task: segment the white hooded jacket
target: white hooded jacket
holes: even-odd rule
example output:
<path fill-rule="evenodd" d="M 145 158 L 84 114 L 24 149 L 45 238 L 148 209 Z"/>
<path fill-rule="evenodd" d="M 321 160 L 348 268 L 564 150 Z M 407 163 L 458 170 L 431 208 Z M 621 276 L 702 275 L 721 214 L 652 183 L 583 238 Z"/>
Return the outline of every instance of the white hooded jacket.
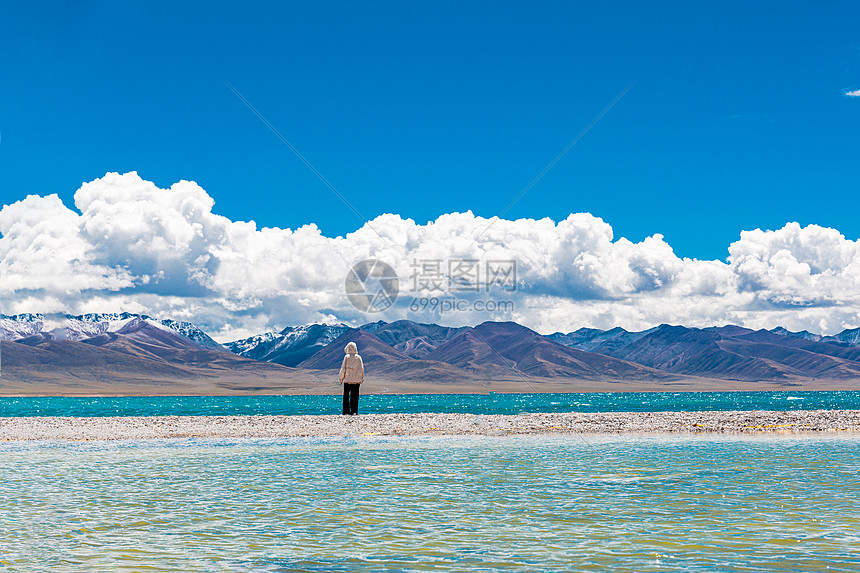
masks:
<path fill-rule="evenodd" d="M 339 377 L 341 383 L 348 384 L 361 384 L 364 380 L 364 368 L 362 358 L 357 352 L 357 348 L 355 342 L 349 342 L 345 348 L 346 355 L 343 360 Z"/>

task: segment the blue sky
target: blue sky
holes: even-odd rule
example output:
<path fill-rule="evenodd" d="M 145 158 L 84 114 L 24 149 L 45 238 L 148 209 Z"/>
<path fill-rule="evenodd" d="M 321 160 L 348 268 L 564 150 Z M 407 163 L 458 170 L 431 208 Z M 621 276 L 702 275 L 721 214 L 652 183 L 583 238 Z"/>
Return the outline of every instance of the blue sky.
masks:
<path fill-rule="evenodd" d="M 223 340 L 310 322 L 413 319 L 454 325 L 513 319 L 542 333 L 587 327 L 642 329 L 662 323 L 804 329 L 828 334 L 860 326 L 860 142 L 860 98 L 845 95 L 860 88 L 860 3 L 495 2 L 280 2 L 276 3 L 50 2 L 0 4 L 0 272 L 3 277 L 3 313 L 136 312 L 193 321 Z M 518 284 L 511 311 L 421 315 L 412 309 L 410 291 L 382 314 L 366 315 L 348 303 L 343 286 L 349 267 L 361 258 L 382 258 L 405 280 L 416 260 L 516 260 Z M 485 235 L 486 219 L 497 214 L 630 83 L 630 91 Z M 346 206 L 246 107 L 225 82 L 235 87 L 356 207 L 372 228 Z"/>
<path fill-rule="evenodd" d="M 843 94 L 860 86 L 860 6 L 856 3 L 522 2 L 296 2 L 188 3 L 41 2 L 0 4 L 2 84 L 0 91 L 0 198 L 5 205 L 32 194 L 58 193 L 70 207 L 77 187 L 110 171 L 133 171 L 165 188 L 182 178 L 198 182 L 216 201 L 215 211 L 236 220 L 254 220 L 261 226 L 295 227 L 314 222 L 330 237 L 355 230 L 363 223 L 328 191 L 225 86 L 227 79 L 369 219 L 389 211 L 423 224 L 443 213 L 470 210 L 485 217 L 496 214 L 628 83 L 636 85 L 506 216 L 562 219 L 572 212 L 589 212 L 611 223 L 615 234 L 635 241 L 660 232 L 679 256 L 722 260 L 741 229 L 777 229 L 789 221 L 835 227 L 849 238 L 859 237 L 860 100 Z"/>

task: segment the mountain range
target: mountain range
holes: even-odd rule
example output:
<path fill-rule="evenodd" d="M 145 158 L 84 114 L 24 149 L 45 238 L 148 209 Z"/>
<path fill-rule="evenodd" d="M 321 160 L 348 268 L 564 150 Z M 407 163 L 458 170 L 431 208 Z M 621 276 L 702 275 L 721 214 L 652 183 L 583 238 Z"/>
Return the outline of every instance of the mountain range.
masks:
<path fill-rule="evenodd" d="M 159 321 L 143 315 L 123 314 L 67 316 L 64 325 L 50 328 L 42 315 L 0 316 L 0 334 L 4 339 L 2 343 L 2 375 L 0 389 L 6 395 L 101 394 L 113 395 L 142 394 L 219 394 L 254 391 L 274 393 L 296 385 L 312 392 L 313 386 L 281 366 L 238 356 L 228 351 L 195 326 L 187 322 L 168 320 Z"/>
<path fill-rule="evenodd" d="M 514 322 L 486 322 L 473 327 L 452 327 L 401 320 L 389 323 L 378 321 L 355 328 L 342 324 L 297 326 L 221 344 L 190 322 L 127 313 L 67 315 L 54 322 L 36 314 L 0 316 L 3 362 L 1 390 L 5 393 L 244 393 L 319 392 L 322 384 L 332 385 L 347 342 L 355 341 L 368 369 L 368 380 L 378 379 L 384 389 L 399 391 L 515 391 L 601 389 L 706 389 L 806 387 L 813 383 L 825 388 L 860 385 L 860 329 L 846 330 L 830 337 L 776 328 L 768 331 L 732 326 L 701 328 L 665 325 L 634 333 L 620 328 L 605 330 L 584 328 L 566 333 L 542 335 Z"/>
<path fill-rule="evenodd" d="M 146 315 L 125 312 L 121 313 L 94 313 L 79 315 L 64 315 L 57 318 L 61 325 L 50 328 L 43 314 L 0 315 L 0 340 L 13 341 L 41 333 L 56 339 L 78 341 L 85 340 L 104 333 L 119 331 L 133 321 L 143 320 L 156 327 L 162 327 L 173 331 L 204 347 L 219 350 L 226 350 L 202 330 L 192 323 L 170 319 L 156 320 Z"/>
<path fill-rule="evenodd" d="M 340 324 L 335 325 L 312 324 L 294 327 L 288 327 L 278 333 L 265 333 L 225 344 L 225 348 L 234 353 L 249 358 L 289 366 L 295 366 L 313 355 L 346 331 L 351 330 L 348 326 Z"/>

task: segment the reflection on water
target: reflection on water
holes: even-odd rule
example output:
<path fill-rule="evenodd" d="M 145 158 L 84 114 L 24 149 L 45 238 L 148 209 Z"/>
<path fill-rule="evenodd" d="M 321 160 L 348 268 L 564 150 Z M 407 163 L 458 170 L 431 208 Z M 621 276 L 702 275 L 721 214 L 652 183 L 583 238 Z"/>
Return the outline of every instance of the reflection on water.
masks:
<path fill-rule="evenodd" d="M 860 438 L 632 438 L 628 437 L 364 438 L 337 439 L 147 441 L 98 443 L 8 443 L 0 446 L 0 498 L 5 502 L 0 517 L 0 563 L 11 570 L 216 571 L 537 571 L 600 570 L 668 571 L 857 570 L 860 566 L 860 508 Z"/>

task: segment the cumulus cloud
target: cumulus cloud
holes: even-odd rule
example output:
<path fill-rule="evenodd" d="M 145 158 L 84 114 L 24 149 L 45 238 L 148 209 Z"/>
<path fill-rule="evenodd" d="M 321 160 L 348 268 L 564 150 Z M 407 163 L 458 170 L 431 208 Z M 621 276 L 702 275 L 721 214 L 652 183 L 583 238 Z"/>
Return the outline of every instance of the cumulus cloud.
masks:
<path fill-rule="evenodd" d="M 44 197 L 29 196 L 23 200 L 4 207 L 0 213 L 0 232 L 3 236 L 0 252 L 4 290 L 14 293 L 21 292 L 42 291 L 59 296 L 70 295 L 86 290 L 116 290 L 134 285 L 134 278 L 128 270 L 118 265 L 99 264 L 90 256 L 91 244 L 81 233 L 81 216 L 64 206 L 56 194 Z"/>
<path fill-rule="evenodd" d="M 851 97 L 860 97 L 860 90 L 857 90 L 853 91 L 849 91 L 844 95 Z"/>
<path fill-rule="evenodd" d="M 741 240 L 729 246 L 730 262 L 738 280 L 738 288 L 742 291 L 753 292 L 761 302 L 775 306 L 785 305 L 794 307 L 817 306 L 837 306 L 843 304 L 856 304 L 860 285 L 860 241 L 849 241 L 838 230 L 812 225 L 802 228 L 798 223 L 790 223 L 775 231 L 742 231 Z"/>
<path fill-rule="evenodd" d="M 730 247 L 728 261 L 679 258 L 659 233 L 636 243 L 615 236 L 610 225 L 589 213 L 572 214 L 559 223 L 547 218 L 491 221 L 468 212 L 446 214 L 424 225 L 393 214 L 382 215 L 344 237 L 326 237 L 312 224 L 293 229 L 259 228 L 252 222 L 234 221 L 213 212 L 214 200 L 194 182 L 181 181 L 164 190 L 134 173 L 109 175 L 85 184 L 74 194 L 75 211 L 65 206 L 56 195 L 28 197 L 0 210 L 0 272 L 4 278 L 4 312 L 136 312 L 197 322 L 222 341 L 298 323 L 343 321 L 350 323 L 407 318 L 456 325 L 495 319 L 514 320 L 543 332 L 568 331 L 584 326 L 641 329 L 665 322 L 701 326 L 730 323 L 769 328 L 778 325 L 829 333 L 860 324 L 860 242 L 848 240 L 834 229 L 790 223 L 781 229 L 744 231 Z M 397 303 L 380 314 L 365 314 L 351 305 L 344 292 L 344 280 L 351 265 L 371 257 L 390 263 L 401 280 Z M 489 284 L 488 265 L 506 266 L 508 273 L 496 284 Z M 464 269 L 458 283 L 447 279 Z"/>

